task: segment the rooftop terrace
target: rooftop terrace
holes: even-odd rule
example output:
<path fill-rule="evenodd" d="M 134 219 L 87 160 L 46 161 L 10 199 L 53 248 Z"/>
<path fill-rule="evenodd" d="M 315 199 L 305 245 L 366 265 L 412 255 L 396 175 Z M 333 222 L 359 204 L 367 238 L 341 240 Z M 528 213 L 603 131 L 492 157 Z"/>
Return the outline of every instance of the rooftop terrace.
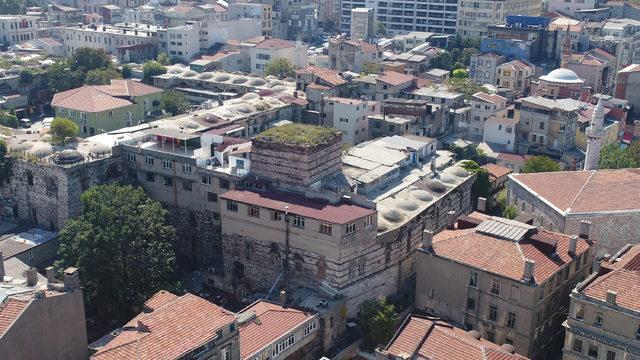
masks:
<path fill-rule="evenodd" d="M 287 145 L 308 146 L 316 146 L 329 143 L 341 134 L 340 132 L 332 128 L 292 123 L 272 128 L 263 132 L 256 137 L 257 140 L 260 140 Z"/>

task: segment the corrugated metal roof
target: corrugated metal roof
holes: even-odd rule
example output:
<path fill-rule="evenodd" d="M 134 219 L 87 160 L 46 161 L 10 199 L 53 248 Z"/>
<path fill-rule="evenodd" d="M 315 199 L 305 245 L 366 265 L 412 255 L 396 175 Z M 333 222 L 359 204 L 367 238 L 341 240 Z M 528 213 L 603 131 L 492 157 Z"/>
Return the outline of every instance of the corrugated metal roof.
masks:
<path fill-rule="evenodd" d="M 519 242 L 528 231 L 535 229 L 535 227 L 527 224 L 507 219 L 495 217 L 484 221 L 476 227 L 476 233 L 477 232 L 517 242 Z"/>

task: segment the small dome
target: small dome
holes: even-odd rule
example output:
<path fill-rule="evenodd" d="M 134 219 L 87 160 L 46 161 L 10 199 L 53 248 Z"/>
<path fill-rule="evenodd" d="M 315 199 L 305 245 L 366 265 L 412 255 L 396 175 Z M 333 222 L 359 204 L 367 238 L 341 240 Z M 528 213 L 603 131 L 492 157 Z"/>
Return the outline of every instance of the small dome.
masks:
<path fill-rule="evenodd" d="M 402 209 L 409 211 L 413 211 L 418 209 L 418 205 L 413 201 L 409 200 L 404 200 L 400 202 L 399 202 L 397 206 Z"/>
<path fill-rule="evenodd" d="M 259 98 L 259 95 L 255 93 L 250 92 L 248 93 L 247 93 L 240 98 L 243 100 L 253 100 Z"/>
<path fill-rule="evenodd" d="M 95 143 L 90 149 L 91 153 L 100 155 L 103 154 L 107 154 L 111 152 L 111 148 L 105 144 Z"/>
<path fill-rule="evenodd" d="M 286 90 L 286 87 L 282 85 L 278 85 L 273 87 L 270 89 L 274 92 L 282 92 Z"/>
<path fill-rule="evenodd" d="M 183 70 L 178 68 L 173 68 L 169 70 L 168 73 L 171 74 L 177 75 L 183 73 Z"/>
<path fill-rule="evenodd" d="M 452 176 L 445 173 L 442 173 L 439 178 L 439 181 L 448 184 L 455 183 L 455 179 Z"/>
<path fill-rule="evenodd" d="M 220 74 L 216 76 L 215 76 L 214 80 L 218 82 L 225 82 L 229 80 L 230 78 L 230 76 L 225 74 Z"/>
<path fill-rule="evenodd" d="M 234 78 L 232 81 L 233 84 L 242 84 L 247 82 L 248 80 L 247 78 L 243 76 L 241 76 Z"/>
<path fill-rule="evenodd" d="M 397 223 L 403 220 L 403 216 L 398 210 L 394 209 L 387 209 L 389 210 L 384 210 L 382 214 L 383 218 L 390 222 Z"/>
<path fill-rule="evenodd" d="M 197 77 L 200 79 L 204 79 L 203 80 L 209 79 L 213 77 L 213 74 L 208 72 L 206 72 L 201 74 Z"/>
<path fill-rule="evenodd" d="M 577 84 L 584 83 L 584 81 L 579 78 L 576 73 L 569 69 L 564 68 L 560 68 L 552 71 L 548 74 L 540 77 L 541 80 L 558 83 Z"/>
<path fill-rule="evenodd" d="M 236 105 L 235 109 L 240 112 L 246 114 L 253 112 L 253 110 L 249 105 L 245 104 L 242 104 L 237 106 Z"/>
<path fill-rule="evenodd" d="M 428 180 L 424 180 L 424 184 L 427 189 L 432 192 L 440 194 L 446 192 L 446 188 L 444 185 L 437 181 L 432 179 L 426 179 Z"/>
<path fill-rule="evenodd" d="M 411 196 L 417 200 L 424 202 L 429 202 L 433 200 L 433 196 L 428 192 L 424 190 L 417 189 L 410 192 Z"/>
<path fill-rule="evenodd" d="M 258 78 L 253 78 L 255 79 L 251 79 L 248 84 L 252 86 L 263 86 L 267 83 L 266 82 L 264 79 Z"/>
<path fill-rule="evenodd" d="M 465 178 L 469 176 L 469 173 L 464 169 L 457 166 L 453 166 L 446 169 L 443 171 L 445 172 L 458 177 Z"/>
<path fill-rule="evenodd" d="M 183 78 L 184 77 L 192 77 L 197 75 L 196 71 L 188 70 L 182 73 Z"/>
<path fill-rule="evenodd" d="M 32 142 L 23 142 L 13 145 L 10 146 L 10 150 L 13 151 L 25 151 L 31 149 L 34 145 L 34 143 Z"/>
<path fill-rule="evenodd" d="M 83 160 L 84 156 L 76 150 L 72 149 L 67 149 L 58 153 L 55 157 L 55 162 L 61 164 L 69 164 L 77 162 Z"/>
<path fill-rule="evenodd" d="M 46 143 L 39 142 L 34 145 L 28 152 L 35 155 L 35 156 L 39 158 L 43 158 L 52 154 L 53 154 L 53 148 L 50 144 Z"/>
<path fill-rule="evenodd" d="M 295 79 L 291 77 L 285 77 L 287 78 L 283 79 L 283 81 L 293 83 L 291 82 L 295 82 Z"/>
<path fill-rule="evenodd" d="M 284 85 L 283 82 L 282 82 L 278 80 L 273 80 L 269 82 L 269 87 L 273 88 L 274 87 L 280 85 Z"/>

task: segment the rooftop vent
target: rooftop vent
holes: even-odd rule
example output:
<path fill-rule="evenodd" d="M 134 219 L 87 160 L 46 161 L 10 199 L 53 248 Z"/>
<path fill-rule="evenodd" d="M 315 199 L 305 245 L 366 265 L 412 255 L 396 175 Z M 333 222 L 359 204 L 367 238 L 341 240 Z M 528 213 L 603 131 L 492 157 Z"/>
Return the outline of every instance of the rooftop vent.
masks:
<path fill-rule="evenodd" d="M 536 229 L 536 227 L 513 220 L 502 218 L 495 217 L 485 220 L 476 227 L 476 232 L 491 236 L 513 241 L 518 242 L 523 239 L 526 234 L 531 231 Z"/>

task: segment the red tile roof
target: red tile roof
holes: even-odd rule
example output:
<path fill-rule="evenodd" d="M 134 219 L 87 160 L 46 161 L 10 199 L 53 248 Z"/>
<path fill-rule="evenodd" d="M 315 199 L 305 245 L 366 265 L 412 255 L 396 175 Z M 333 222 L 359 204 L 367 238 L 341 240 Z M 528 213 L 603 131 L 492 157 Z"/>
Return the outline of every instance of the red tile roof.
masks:
<path fill-rule="evenodd" d="M 236 321 L 234 314 L 218 306 L 192 294 L 187 294 L 179 297 L 161 290 L 144 304 L 149 312 L 141 313 L 124 326 L 123 331 L 91 357 L 95 360 L 156 359 L 174 359 L 184 355 L 216 338 L 216 331 Z"/>
<path fill-rule="evenodd" d="M 512 180 L 522 185 L 553 206 L 563 213 L 607 212 L 612 211 L 635 211 L 640 212 L 640 169 L 617 169 L 610 170 L 561 172 L 518 174 L 511 175 Z"/>
<path fill-rule="evenodd" d="M 398 332 L 383 351 L 387 354 L 406 359 L 458 360 L 526 360 L 523 356 L 505 351 L 498 345 L 483 339 L 477 339 L 468 332 L 453 326 L 441 320 L 413 315 L 409 315 Z"/>
<path fill-rule="evenodd" d="M 334 86 L 341 85 L 347 83 L 347 81 L 341 77 L 337 71 L 311 66 L 307 66 L 307 67 L 297 70 L 295 74 L 311 74 L 330 84 Z"/>
<path fill-rule="evenodd" d="M 403 84 L 410 81 L 413 81 L 414 77 L 413 76 L 400 73 L 391 71 L 389 71 L 378 77 L 377 80 L 394 86 Z"/>
<path fill-rule="evenodd" d="M 295 46 L 295 42 L 282 39 L 268 38 L 263 41 L 259 43 L 254 47 L 257 49 L 263 49 L 276 50 L 288 48 L 291 48 Z"/>
<path fill-rule="evenodd" d="M 311 319 L 316 314 L 292 308 L 285 308 L 280 305 L 260 300 L 242 310 L 239 314 L 255 313 L 256 318 L 246 322 L 239 327 L 240 337 L 240 356 L 241 360 L 249 359 L 254 354 L 265 347 L 273 343 Z"/>
<path fill-rule="evenodd" d="M 134 103 L 121 97 L 134 97 L 146 95 L 154 93 L 162 92 L 162 89 L 157 88 L 132 80 L 112 80 L 111 85 L 99 85 L 95 86 L 87 85 L 55 94 L 50 105 L 57 107 L 85 112 L 99 112 L 131 105 Z"/>
<path fill-rule="evenodd" d="M 15 321 L 22 313 L 26 309 L 29 304 L 30 300 L 26 299 L 8 298 L 0 305 L 0 338 L 3 336 Z"/>
<path fill-rule="evenodd" d="M 342 203 L 334 205 L 320 200 L 306 198 L 302 195 L 279 191 L 274 191 L 262 192 L 246 190 L 233 190 L 220 195 L 221 198 L 242 203 L 255 205 L 271 209 L 283 211 L 288 207 L 288 212 L 292 214 L 316 219 L 338 224 L 345 224 L 369 215 L 376 214 L 375 210 L 369 209 L 353 204 Z"/>
<path fill-rule="evenodd" d="M 493 177 L 493 181 L 507 175 L 511 173 L 512 169 L 502 166 L 491 163 L 490 163 L 483 166 L 481 167 L 484 169 L 489 173 L 490 177 Z"/>
<path fill-rule="evenodd" d="M 497 157 L 497 159 L 502 160 L 513 163 L 522 164 L 526 163 L 527 157 L 527 156 L 517 154 L 507 153 L 499 153 Z"/>
<path fill-rule="evenodd" d="M 239 54 L 239 52 L 237 51 L 219 51 L 219 52 L 213 55 L 204 55 L 200 58 L 203 60 L 218 61 L 228 56 L 235 54 Z"/>
<path fill-rule="evenodd" d="M 506 240 L 490 234 L 478 232 L 476 228 L 459 230 L 446 230 L 434 236 L 433 251 L 435 255 L 461 263 L 478 269 L 518 281 L 523 280 L 525 259 L 531 259 L 535 261 L 534 278 L 538 284 L 542 283 L 570 264 L 573 259 L 568 253 L 570 236 L 539 229 L 534 235 L 526 235 L 518 241 Z M 588 250 L 592 243 L 580 238 L 577 245 L 577 255 L 581 254 Z M 557 244 L 555 250 L 549 243 Z"/>
<path fill-rule="evenodd" d="M 506 103 L 507 99 L 499 95 L 492 94 L 488 94 L 483 92 L 478 92 L 474 94 L 473 93 L 473 97 L 493 104 Z"/>

